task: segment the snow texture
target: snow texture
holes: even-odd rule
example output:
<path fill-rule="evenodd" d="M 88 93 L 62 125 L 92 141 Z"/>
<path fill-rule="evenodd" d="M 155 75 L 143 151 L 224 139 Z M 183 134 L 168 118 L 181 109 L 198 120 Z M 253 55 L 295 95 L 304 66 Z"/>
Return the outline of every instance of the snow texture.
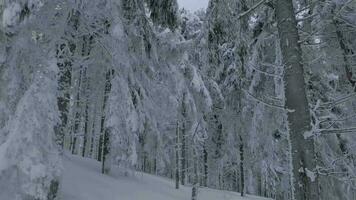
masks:
<path fill-rule="evenodd" d="M 63 187 L 61 193 L 63 200 L 111 200 L 115 199 L 126 200 L 175 200 L 190 199 L 191 191 L 191 187 L 181 187 L 178 191 L 174 187 L 174 182 L 171 180 L 155 176 L 142 173 L 137 173 L 126 176 L 120 173 L 121 170 L 117 169 L 113 170 L 111 175 L 103 175 L 99 173 L 101 164 L 93 160 L 67 154 L 64 160 L 64 174 L 62 182 Z M 240 197 L 239 193 L 209 189 L 205 188 L 201 188 L 199 191 L 198 199 L 203 200 L 215 200 L 219 199 L 224 200 L 267 200 L 266 198 L 254 197 L 255 196 Z"/>
<path fill-rule="evenodd" d="M 14 26 L 18 21 L 18 16 L 21 11 L 21 7 L 18 3 L 14 2 L 12 2 L 9 6 L 4 9 L 3 14 L 2 22 L 4 27 Z"/>

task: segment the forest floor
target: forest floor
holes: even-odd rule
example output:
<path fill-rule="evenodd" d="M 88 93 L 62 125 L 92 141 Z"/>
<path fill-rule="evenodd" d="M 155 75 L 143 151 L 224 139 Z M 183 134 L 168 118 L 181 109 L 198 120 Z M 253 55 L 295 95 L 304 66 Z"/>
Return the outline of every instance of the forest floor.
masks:
<path fill-rule="evenodd" d="M 100 163 L 94 160 L 66 154 L 64 161 L 64 173 L 60 197 L 61 200 L 191 200 L 191 187 L 182 187 L 176 191 L 173 180 L 137 172 L 128 176 L 120 175 L 120 170 L 114 168 L 111 175 L 104 175 L 100 173 Z M 264 198 L 249 196 L 241 198 L 239 193 L 204 188 L 199 189 L 198 199 L 205 200 L 268 200 Z"/>

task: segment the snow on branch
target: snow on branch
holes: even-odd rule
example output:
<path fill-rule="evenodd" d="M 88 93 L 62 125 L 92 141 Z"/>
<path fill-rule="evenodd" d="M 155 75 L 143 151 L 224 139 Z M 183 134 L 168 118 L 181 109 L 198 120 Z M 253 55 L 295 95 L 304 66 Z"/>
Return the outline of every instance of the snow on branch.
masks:
<path fill-rule="evenodd" d="M 299 15 L 301 13 L 308 11 L 310 9 L 310 5 L 308 5 L 304 7 L 297 11 L 296 11 L 295 15 Z"/>
<path fill-rule="evenodd" d="M 300 22 L 311 19 L 312 18 L 313 18 L 319 14 L 311 14 L 313 15 L 309 15 L 299 19 L 297 19 L 297 22 Z"/>
<path fill-rule="evenodd" d="M 354 28 L 356 28 L 356 25 L 350 22 L 343 18 L 336 16 L 333 18 L 338 19 L 342 21 L 348 26 Z"/>
<path fill-rule="evenodd" d="M 356 93 L 355 93 L 348 95 L 340 98 L 336 100 L 333 102 L 328 102 L 321 105 L 320 104 L 320 108 L 332 108 L 340 104 L 344 103 L 348 101 L 354 97 L 356 96 Z"/>
<path fill-rule="evenodd" d="M 279 68 L 277 69 L 282 69 L 285 67 L 282 65 L 276 65 L 276 64 L 261 62 L 263 63 L 259 63 L 263 66 L 270 67 Z"/>
<path fill-rule="evenodd" d="M 271 103 L 269 103 L 260 99 L 254 95 L 249 92 L 245 90 L 241 90 L 243 91 L 254 100 L 258 102 L 263 104 L 264 105 L 268 107 L 275 108 L 279 109 L 284 111 L 293 112 L 292 110 L 288 110 L 284 108 L 286 107 L 280 105 L 276 105 Z"/>
<path fill-rule="evenodd" d="M 346 120 L 356 117 L 356 114 L 352 115 L 342 118 L 331 120 L 333 119 L 326 119 L 320 122 L 320 124 L 323 123 L 338 122 L 346 121 Z"/>
<path fill-rule="evenodd" d="M 283 78 L 282 75 L 280 75 L 264 71 L 261 70 L 253 66 L 251 66 L 249 67 L 256 71 L 260 73 L 265 75 L 274 77 L 279 78 Z"/>
<path fill-rule="evenodd" d="M 338 11 L 335 15 L 335 16 L 333 17 L 338 18 L 343 10 L 348 6 L 350 6 L 348 5 L 355 1 L 356 0 L 349 0 L 348 2 L 344 3 L 344 4 Z"/>
<path fill-rule="evenodd" d="M 323 134 L 341 134 L 352 133 L 356 133 L 356 127 L 349 127 L 351 128 L 337 129 L 320 129 L 319 132 Z"/>
<path fill-rule="evenodd" d="M 251 8 L 244 12 L 238 15 L 238 19 L 240 19 L 245 16 L 248 15 L 248 14 L 256 9 L 264 3 L 268 1 L 269 0 L 261 0 L 261 1 L 251 7 Z"/>

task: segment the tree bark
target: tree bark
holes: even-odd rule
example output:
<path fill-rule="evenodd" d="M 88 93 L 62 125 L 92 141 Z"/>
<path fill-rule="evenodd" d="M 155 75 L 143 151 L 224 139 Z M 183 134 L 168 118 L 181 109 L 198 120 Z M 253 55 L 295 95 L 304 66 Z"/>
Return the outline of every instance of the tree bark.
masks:
<path fill-rule="evenodd" d="M 315 163 L 314 142 L 312 138 L 306 139 L 304 137 L 304 133 L 311 130 L 310 122 L 310 116 L 307 98 L 305 88 L 304 71 L 303 69 L 301 48 L 299 42 L 299 38 L 292 0 L 276 0 L 275 9 L 278 26 L 278 31 L 280 39 L 280 46 L 282 53 L 283 61 L 285 65 L 284 79 L 285 85 L 286 107 L 288 111 L 287 115 L 288 117 L 291 149 L 292 175 L 292 196 L 297 200 L 313 200 L 317 199 L 317 190 L 318 186 L 315 180 L 311 177 L 307 176 L 307 171 L 312 172 L 315 168 Z"/>

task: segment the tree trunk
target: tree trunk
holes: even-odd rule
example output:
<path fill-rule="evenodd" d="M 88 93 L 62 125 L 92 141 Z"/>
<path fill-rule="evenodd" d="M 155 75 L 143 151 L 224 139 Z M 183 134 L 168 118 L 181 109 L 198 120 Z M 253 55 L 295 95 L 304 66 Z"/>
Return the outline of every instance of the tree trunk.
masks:
<path fill-rule="evenodd" d="M 242 197 L 245 196 L 244 193 L 245 186 L 244 177 L 245 179 L 244 174 L 244 146 L 242 137 L 240 135 L 240 144 L 239 148 L 240 154 L 240 179 L 241 195 Z"/>
<path fill-rule="evenodd" d="M 103 137 L 102 144 L 102 173 L 105 174 L 109 172 L 109 166 L 106 166 L 105 161 L 106 161 L 106 157 L 109 153 L 110 148 L 109 150 L 110 139 L 109 130 L 105 128 L 106 110 L 107 102 L 111 88 L 111 77 L 112 77 L 114 72 L 110 70 L 108 70 L 106 74 L 106 78 L 104 96 L 102 110 L 101 129 L 101 133 Z"/>
<path fill-rule="evenodd" d="M 102 156 L 103 154 L 102 159 L 102 173 L 104 174 L 108 174 L 110 170 L 109 166 L 107 166 L 106 161 L 107 158 L 106 158 L 110 151 L 110 144 L 109 146 L 110 138 L 110 133 L 108 129 L 105 129 L 104 137 L 103 142 L 103 149 L 102 149 L 103 151 Z"/>
<path fill-rule="evenodd" d="M 58 89 L 61 95 L 57 98 L 57 102 L 60 115 L 60 122 L 61 123 L 56 126 L 56 137 L 58 145 L 63 149 L 64 147 L 64 142 L 65 134 L 68 123 L 69 108 L 70 98 L 70 94 L 69 90 L 71 85 L 71 73 L 72 67 L 70 62 L 66 61 L 57 64 L 59 71 Z M 64 55 L 59 55 L 57 57 L 62 60 L 63 56 Z M 65 48 L 64 45 L 62 46 L 57 47 L 59 48 Z"/>
<path fill-rule="evenodd" d="M 76 148 L 77 138 L 75 137 L 73 137 L 71 143 L 71 153 L 74 154 L 75 154 L 76 150 Z"/>
<path fill-rule="evenodd" d="M 313 177 L 308 177 L 306 172 L 312 172 L 315 168 L 315 162 L 314 143 L 312 138 L 306 139 L 304 137 L 304 133 L 311 130 L 310 123 L 310 114 L 305 89 L 304 72 L 302 62 L 302 54 L 299 42 L 299 38 L 292 0 L 277 0 L 275 5 L 276 9 L 276 15 L 280 40 L 280 46 L 285 66 L 284 79 L 285 85 L 286 105 L 289 124 L 291 153 L 292 171 L 292 197 L 297 200 L 312 200 L 317 199 L 317 184 Z"/>
<path fill-rule="evenodd" d="M 85 93 L 86 95 L 85 109 L 84 116 L 85 114 L 84 125 L 84 131 L 83 142 L 82 157 L 85 157 L 86 155 L 87 142 L 89 133 L 88 134 L 89 128 L 89 93 L 90 86 L 89 83 L 89 78 L 87 76 L 87 69 L 85 69 L 84 72 L 84 77 L 86 85 Z"/>
<path fill-rule="evenodd" d="M 92 123 L 91 135 L 90 142 L 89 157 L 91 158 L 95 158 L 95 156 L 93 156 L 94 148 L 94 143 L 95 133 L 95 129 L 96 117 L 95 117 L 97 113 L 96 110 L 96 106 L 95 106 L 93 114 Z"/>
<path fill-rule="evenodd" d="M 97 159 L 100 163 L 102 160 L 102 147 L 103 139 L 103 135 L 101 135 L 99 136 L 98 149 L 97 155 Z"/>
<path fill-rule="evenodd" d="M 194 166 L 194 175 L 192 191 L 192 198 L 190 199 L 194 200 L 197 200 L 198 198 L 198 189 L 199 185 L 198 168 L 198 162 L 197 164 L 198 157 L 196 149 L 194 147 L 194 154 L 193 152 L 194 158 L 194 162 L 193 160 Z"/>
<path fill-rule="evenodd" d="M 72 133 L 73 135 L 74 140 L 72 150 L 72 154 L 80 154 L 80 148 L 78 151 L 76 147 L 77 143 L 77 138 L 80 132 L 81 126 L 81 117 L 82 113 L 81 104 L 81 93 L 83 70 L 81 65 L 79 72 L 79 76 L 77 90 L 75 108 L 74 127 L 74 129 Z"/>
<path fill-rule="evenodd" d="M 186 152 L 187 147 L 186 142 L 187 142 L 186 135 L 186 129 L 187 111 L 185 102 L 186 98 L 186 93 L 183 93 L 182 102 L 182 131 L 181 138 L 182 136 L 181 153 L 181 184 L 185 186 L 186 178 L 187 163 Z"/>
<path fill-rule="evenodd" d="M 84 92 L 83 92 L 85 96 L 85 109 L 84 118 L 85 116 L 84 123 L 84 131 L 83 142 L 82 157 L 85 157 L 88 140 L 89 130 L 89 116 L 90 90 L 90 82 L 89 78 L 87 74 L 87 67 L 85 67 L 84 70 L 84 80 L 83 80 L 85 85 Z M 90 54 L 91 50 L 91 44 L 93 39 L 94 38 L 87 35 L 85 37 L 84 35 L 82 41 L 83 39 L 82 56 L 84 57 L 86 56 L 87 58 Z"/>
<path fill-rule="evenodd" d="M 179 163 L 180 158 L 179 157 L 179 144 L 180 146 L 179 141 L 179 124 L 177 121 L 176 134 L 176 139 L 175 154 L 176 154 L 175 157 L 176 161 L 175 172 L 175 185 L 176 189 L 179 189 L 179 182 L 180 178 L 179 169 L 180 168 Z"/>
<path fill-rule="evenodd" d="M 208 153 L 206 149 L 206 143 L 204 142 L 203 152 L 204 156 L 203 154 L 204 158 L 204 175 L 203 186 L 206 187 L 207 187 L 208 179 Z"/>
<path fill-rule="evenodd" d="M 181 154 L 181 184 L 184 185 L 185 185 L 186 169 L 186 144 L 185 146 L 186 141 L 185 134 L 185 124 L 183 121 L 182 128 L 182 137 Z"/>

